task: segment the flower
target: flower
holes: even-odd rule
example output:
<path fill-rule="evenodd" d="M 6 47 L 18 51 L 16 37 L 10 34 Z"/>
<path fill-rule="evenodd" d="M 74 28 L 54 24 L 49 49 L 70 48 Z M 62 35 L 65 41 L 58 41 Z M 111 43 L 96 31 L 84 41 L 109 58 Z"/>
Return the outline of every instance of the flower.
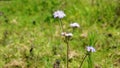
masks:
<path fill-rule="evenodd" d="M 72 37 L 74 35 L 71 33 L 66 33 L 65 36 L 68 37 Z"/>
<path fill-rule="evenodd" d="M 71 37 L 74 35 L 71 33 L 62 32 L 61 34 L 62 36 Z"/>
<path fill-rule="evenodd" d="M 64 36 L 65 36 L 66 32 L 62 32 L 61 35 Z"/>
<path fill-rule="evenodd" d="M 59 10 L 53 13 L 54 18 L 58 18 L 56 17 L 61 18 L 62 18 L 66 16 L 66 15 L 63 11 Z"/>
<path fill-rule="evenodd" d="M 79 24 L 75 22 L 76 23 L 72 23 L 71 22 L 70 27 L 75 28 L 79 28 L 81 26 Z"/>
<path fill-rule="evenodd" d="M 91 46 L 87 46 L 86 48 L 88 52 L 95 52 L 96 51 L 95 48 L 94 48 Z"/>

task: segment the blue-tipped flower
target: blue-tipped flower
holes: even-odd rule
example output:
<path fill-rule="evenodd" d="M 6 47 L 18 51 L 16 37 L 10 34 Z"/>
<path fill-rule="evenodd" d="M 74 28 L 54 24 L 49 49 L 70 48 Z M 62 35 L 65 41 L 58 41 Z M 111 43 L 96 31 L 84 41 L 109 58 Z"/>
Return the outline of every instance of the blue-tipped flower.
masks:
<path fill-rule="evenodd" d="M 95 48 L 94 48 L 91 46 L 87 46 L 86 48 L 88 52 L 96 52 Z"/>
<path fill-rule="evenodd" d="M 60 18 L 60 19 L 66 16 L 66 15 L 63 11 L 59 10 L 57 12 L 56 10 L 53 14 L 54 18 Z"/>

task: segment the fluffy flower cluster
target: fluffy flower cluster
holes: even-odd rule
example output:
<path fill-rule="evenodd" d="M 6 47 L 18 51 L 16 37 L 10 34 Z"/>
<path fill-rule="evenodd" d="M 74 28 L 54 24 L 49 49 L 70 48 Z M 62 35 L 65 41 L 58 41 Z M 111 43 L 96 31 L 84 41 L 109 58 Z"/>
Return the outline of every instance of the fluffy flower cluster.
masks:
<path fill-rule="evenodd" d="M 71 37 L 74 35 L 71 33 L 62 32 L 61 34 L 62 36 Z"/>
<path fill-rule="evenodd" d="M 66 15 L 63 11 L 59 10 L 57 12 L 56 10 L 53 14 L 54 18 L 60 18 L 60 19 L 66 16 Z"/>
<path fill-rule="evenodd" d="M 71 22 L 70 27 L 75 28 L 79 28 L 81 26 L 77 23 L 72 23 Z"/>
<path fill-rule="evenodd" d="M 86 48 L 88 52 L 95 52 L 96 51 L 95 48 L 94 48 L 91 46 L 87 46 Z"/>

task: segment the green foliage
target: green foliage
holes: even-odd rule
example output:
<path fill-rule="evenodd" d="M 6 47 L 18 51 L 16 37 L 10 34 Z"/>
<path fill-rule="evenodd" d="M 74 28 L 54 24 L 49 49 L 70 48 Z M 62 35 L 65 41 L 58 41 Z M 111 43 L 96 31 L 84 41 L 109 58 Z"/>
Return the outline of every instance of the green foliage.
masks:
<path fill-rule="evenodd" d="M 94 58 L 93 68 L 120 68 L 119 64 L 120 56 L 120 1 L 118 0 L 93 0 L 94 1 L 92 4 L 92 0 L 65 0 L 66 1 L 60 0 L 16 0 L 6 1 L 2 0 L 1 2 L 0 0 L 0 68 L 12 68 L 18 66 L 18 67 L 27 68 L 36 68 L 34 67 L 43 68 L 53 68 L 53 65 L 56 59 L 60 59 L 60 62 L 61 68 L 65 68 L 66 64 L 66 56 L 66 45 L 63 43 L 61 43 L 62 39 L 60 35 L 61 34 L 58 20 L 54 19 L 53 16 L 53 12 L 57 10 L 62 10 L 66 13 L 66 17 L 62 20 L 65 30 L 72 31 L 70 30 L 72 29 L 68 28 L 70 23 L 74 22 L 78 22 L 80 25 L 80 29 L 76 30 L 70 43 L 70 53 L 71 57 L 69 62 L 70 64 L 70 68 L 78 68 L 80 63 L 82 60 L 82 56 L 84 56 L 85 48 L 85 47 L 89 45 L 93 45 L 96 49 L 96 53 L 92 54 L 92 58 Z M 87 68 L 87 62 L 83 63 L 83 68 Z M 33 46 L 32 54 L 31 56 L 30 50 Z"/>
<path fill-rule="evenodd" d="M 93 65 L 92 56 L 90 52 L 88 55 L 88 68 L 93 68 Z"/>

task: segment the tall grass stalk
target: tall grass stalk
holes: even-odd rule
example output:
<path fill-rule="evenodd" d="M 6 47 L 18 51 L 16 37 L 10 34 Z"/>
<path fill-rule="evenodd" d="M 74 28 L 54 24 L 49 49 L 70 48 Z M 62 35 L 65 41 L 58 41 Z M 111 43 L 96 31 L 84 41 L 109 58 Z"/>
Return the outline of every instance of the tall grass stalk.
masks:
<path fill-rule="evenodd" d="M 93 44 L 94 46 L 97 40 L 96 37 L 98 36 L 94 34 L 96 33 L 92 32 L 89 34 L 90 39 L 89 37 L 89 45 L 93 46 Z M 88 68 L 93 68 L 93 62 L 92 59 L 93 61 L 92 56 L 92 50 L 91 50 L 89 51 L 88 52 Z M 94 50 L 93 52 L 95 52 Z"/>

